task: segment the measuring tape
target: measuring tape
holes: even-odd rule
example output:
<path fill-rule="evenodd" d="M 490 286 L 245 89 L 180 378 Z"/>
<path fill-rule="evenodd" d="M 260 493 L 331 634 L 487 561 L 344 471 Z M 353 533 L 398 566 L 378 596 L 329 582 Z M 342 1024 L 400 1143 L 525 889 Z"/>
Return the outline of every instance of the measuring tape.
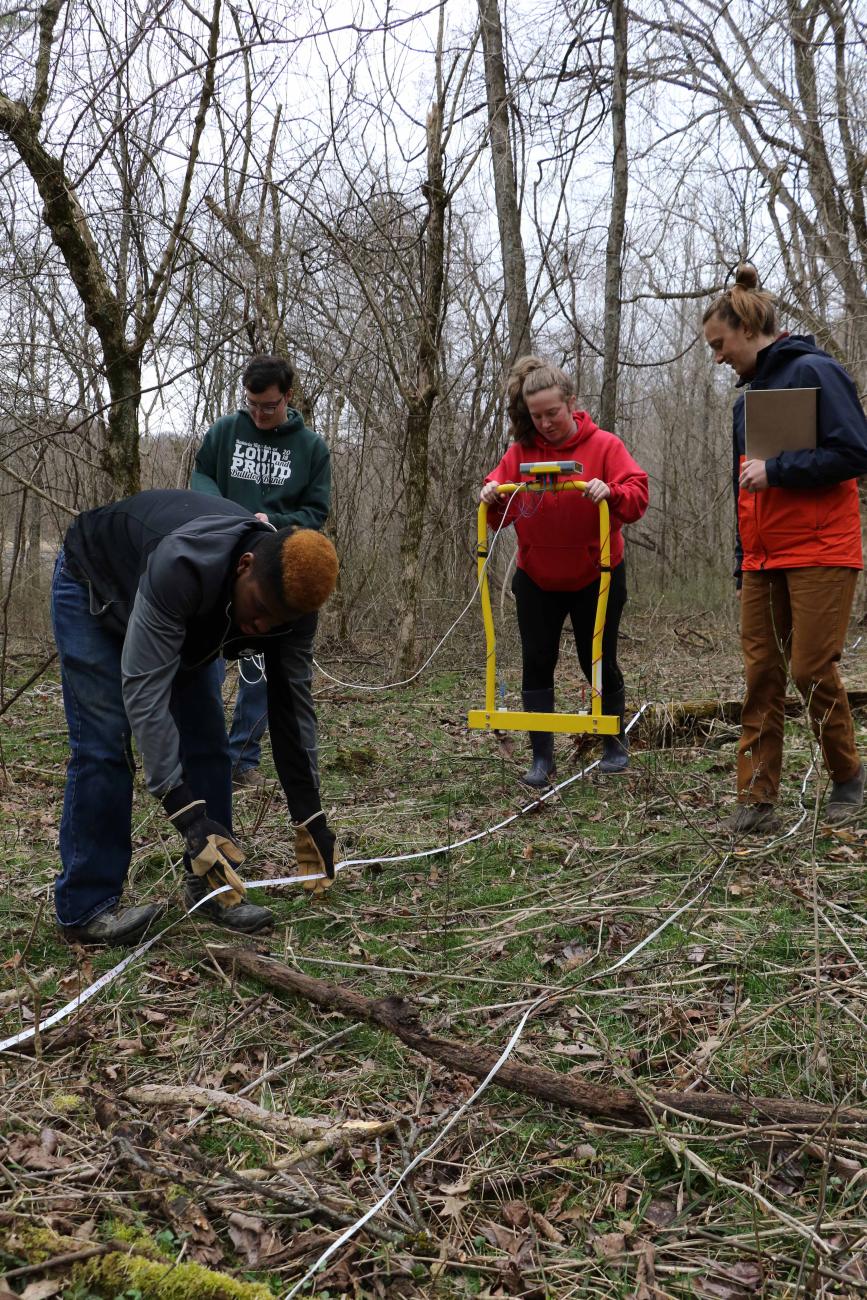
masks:
<path fill-rule="evenodd" d="M 396 863 L 425 858 L 456 850 L 499 832 L 591 771 L 598 765 L 598 758 L 577 773 L 554 786 L 508 817 L 488 828 L 446 845 L 389 857 L 345 859 L 335 865 L 335 874 L 350 867 L 379 864 Z M 177 918 L 132 951 L 119 963 L 101 976 L 72 1000 L 35 1026 L 0 1041 L 0 1054 L 33 1039 L 37 1032 L 43 1032 L 65 1019 L 110 984 L 134 962 L 158 942 L 184 918 Z M 301 876 L 295 875 L 244 882 L 247 890 L 309 883 L 327 877 L 321 874 Z M 206 895 L 185 913 L 191 915 L 207 902 L 230 889 L 227 884 Z M 650 705 L 649 700 L 641 706 L 624 730 L 628 733 Z"/>

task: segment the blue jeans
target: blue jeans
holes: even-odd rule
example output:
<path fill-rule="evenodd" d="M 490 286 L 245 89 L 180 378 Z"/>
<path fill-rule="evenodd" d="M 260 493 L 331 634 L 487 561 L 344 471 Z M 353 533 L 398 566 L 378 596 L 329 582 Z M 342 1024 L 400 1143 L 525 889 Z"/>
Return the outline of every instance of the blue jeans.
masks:
<path fill-rule="evenodd" d="M 229 737 L 229 750 L 233 771 L 241 772 L 258 768 L 261 758 L 261 741 L 268 727 L 267 697 L 267 680 L 263 669 L 258 666 L 257 659 L 251 656 L 243 656 L 238 660 L 239 678 L 236 700 Z"/>
<path fill-rule="evenodd" d="M 229 750 L 233 770 L 238 773 L 257 768 L 261 758 L 261 741 L 268 727 L 267 698 L 267 679 L 253 657 L 244 656 L 238 660 L 239 682 L 229 739 Z M 318 785 L 318 756 L 315 712 L 312 697 L 313 654 L 315 626 L 313 631 L 287 635 L 282 639 L 280 649 L 281 671 L 290 685 L 303 743 L 307 751 L 315 779 Z M 225 663 L 221 663 L 221 675 L 225 677 Z"/>
<path fill-rule="evenodd" d="M 130 864 L 134 764 L 130 728 L 123 704 L 121 670 L 122 637 L 107 629 L 91 608 L 91 588 L 68 574 L 62 549 L 55 565 L 51 602 L 52 623 L 60 660 L 62 686 L 70 749 L 60 833 L 61 872 L 55 881 L 55 909 L 60 925 L 83 925 L 119 902 Z M 231 831 L 231 771 L 217 665 L 213 662 L 193 671 L 177 673 L 172 688 L 170 709 L 179 733 L 184 776 L 196 796 L 205 799 L 209 815 Z"/>

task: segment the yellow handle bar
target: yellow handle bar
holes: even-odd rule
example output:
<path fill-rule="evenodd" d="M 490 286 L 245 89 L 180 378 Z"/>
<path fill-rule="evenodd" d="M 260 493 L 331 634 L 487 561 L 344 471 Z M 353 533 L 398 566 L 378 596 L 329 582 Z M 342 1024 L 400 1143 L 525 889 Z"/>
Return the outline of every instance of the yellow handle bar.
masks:
<path fill-rule="evenodd" d="M 610 519 L 607 499 L 598 502 L 600 531 L 600 583 L 593 634 L 591 688 L 591 715 L 599 717 L 602 713 L 602 643 L 610 584 Z M 482 500 L 478 512 L 478 533 L 477 566 L 481 605 L 486 637 L 486 665 L 485 710 L 491 714 L 496 709 L 496 665 L 495 634 L 487 574 L 488 547 L 487 532 L 488 504 Z M 515 495 L 519 493 L 537 493 L 545 491 L 586 490 L 586 480 L 570 480 L 550 484 L 528 482 L 499 484 L 497 490 L 499 495 Z"/>

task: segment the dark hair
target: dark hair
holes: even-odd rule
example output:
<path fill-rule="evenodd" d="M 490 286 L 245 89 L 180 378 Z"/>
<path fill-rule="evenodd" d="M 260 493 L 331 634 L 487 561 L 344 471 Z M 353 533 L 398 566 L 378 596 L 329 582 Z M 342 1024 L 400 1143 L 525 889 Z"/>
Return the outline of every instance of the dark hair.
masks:
<path fill-rule="evenodd" d="M 751 330 L 753 334 L 775 335 L 778 331 L 775 301 L 772 295 L 759 289 L 759 278 L 755 267 L 748 263 L 742 263 L 736 268 L 734 285 L 714 300 L 703 314 L 702 324 L 706 324 L 713 317 L 719 315 L 727 325 L 733 328 L 740 326 Z"/>
<path fill-rule="evenodd" d="M 319 609 L 333 592 L 338 572 L 338 560 L 333 544 L 321 533 L 313 529 L 290 527 L 264 534 L 253 546 L 255 578 L 291 613 L 307 613 Z"/>
<path fill-rule="evenodd" d="M 557 388 L 567 404 L 575 398 L 574 385 L 563 371 L 540 358 L 532 355 L 520 357 L 512 366 L 507 377 L 506 392 L 510 434 L 514 440 L 524 445 L 530 444 L 534 439 L 536 432 L 524 398 L 549 388 Z"/>
<path fill-rule="evenodd" d="M 276 385 L 282 394 L 287 395 L 293 387 L 295 376 L 294 370 L 290 363 L 282 358 L 272 355 L 264 354 L 253 357 L 246 367 L 242 375 L 242 383 L 245 389 L 255 394 L 261 393 L 271 386 Z"/>

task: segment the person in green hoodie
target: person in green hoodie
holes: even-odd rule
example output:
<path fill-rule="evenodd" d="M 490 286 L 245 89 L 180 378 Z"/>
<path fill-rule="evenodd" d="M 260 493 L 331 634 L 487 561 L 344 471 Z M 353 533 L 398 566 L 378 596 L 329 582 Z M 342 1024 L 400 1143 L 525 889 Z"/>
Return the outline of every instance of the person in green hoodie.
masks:
<path fill-rule="evenodd" d="M 256 355 L 241 375 L 244 397 L 241 410 L 219 418 L 207 431 L 197 454 L 190 486 L 194 490 L 224 497 L 250 510 L 258 519 L 280 529 L 289 525 L 320 530 L 328 517 L 331 490 L 329 449 L 323 439 L 305 425 L 301 414 L 290 406 L 295 375 L 290 363 L 274 355 Z M 261 740 L 267 728 L 267 686 L 262 663 L 251 657 L 239 660 L 239 684 L 229 741 L 235 788 L 258 788 L 265 782 L 259 770 Z M 313 648 L 317 619 L 315 612 L 294 624 L 293 653 L 283 659 L 316 786 L 318 782 L 316 719 L 311 692 Z"/>

